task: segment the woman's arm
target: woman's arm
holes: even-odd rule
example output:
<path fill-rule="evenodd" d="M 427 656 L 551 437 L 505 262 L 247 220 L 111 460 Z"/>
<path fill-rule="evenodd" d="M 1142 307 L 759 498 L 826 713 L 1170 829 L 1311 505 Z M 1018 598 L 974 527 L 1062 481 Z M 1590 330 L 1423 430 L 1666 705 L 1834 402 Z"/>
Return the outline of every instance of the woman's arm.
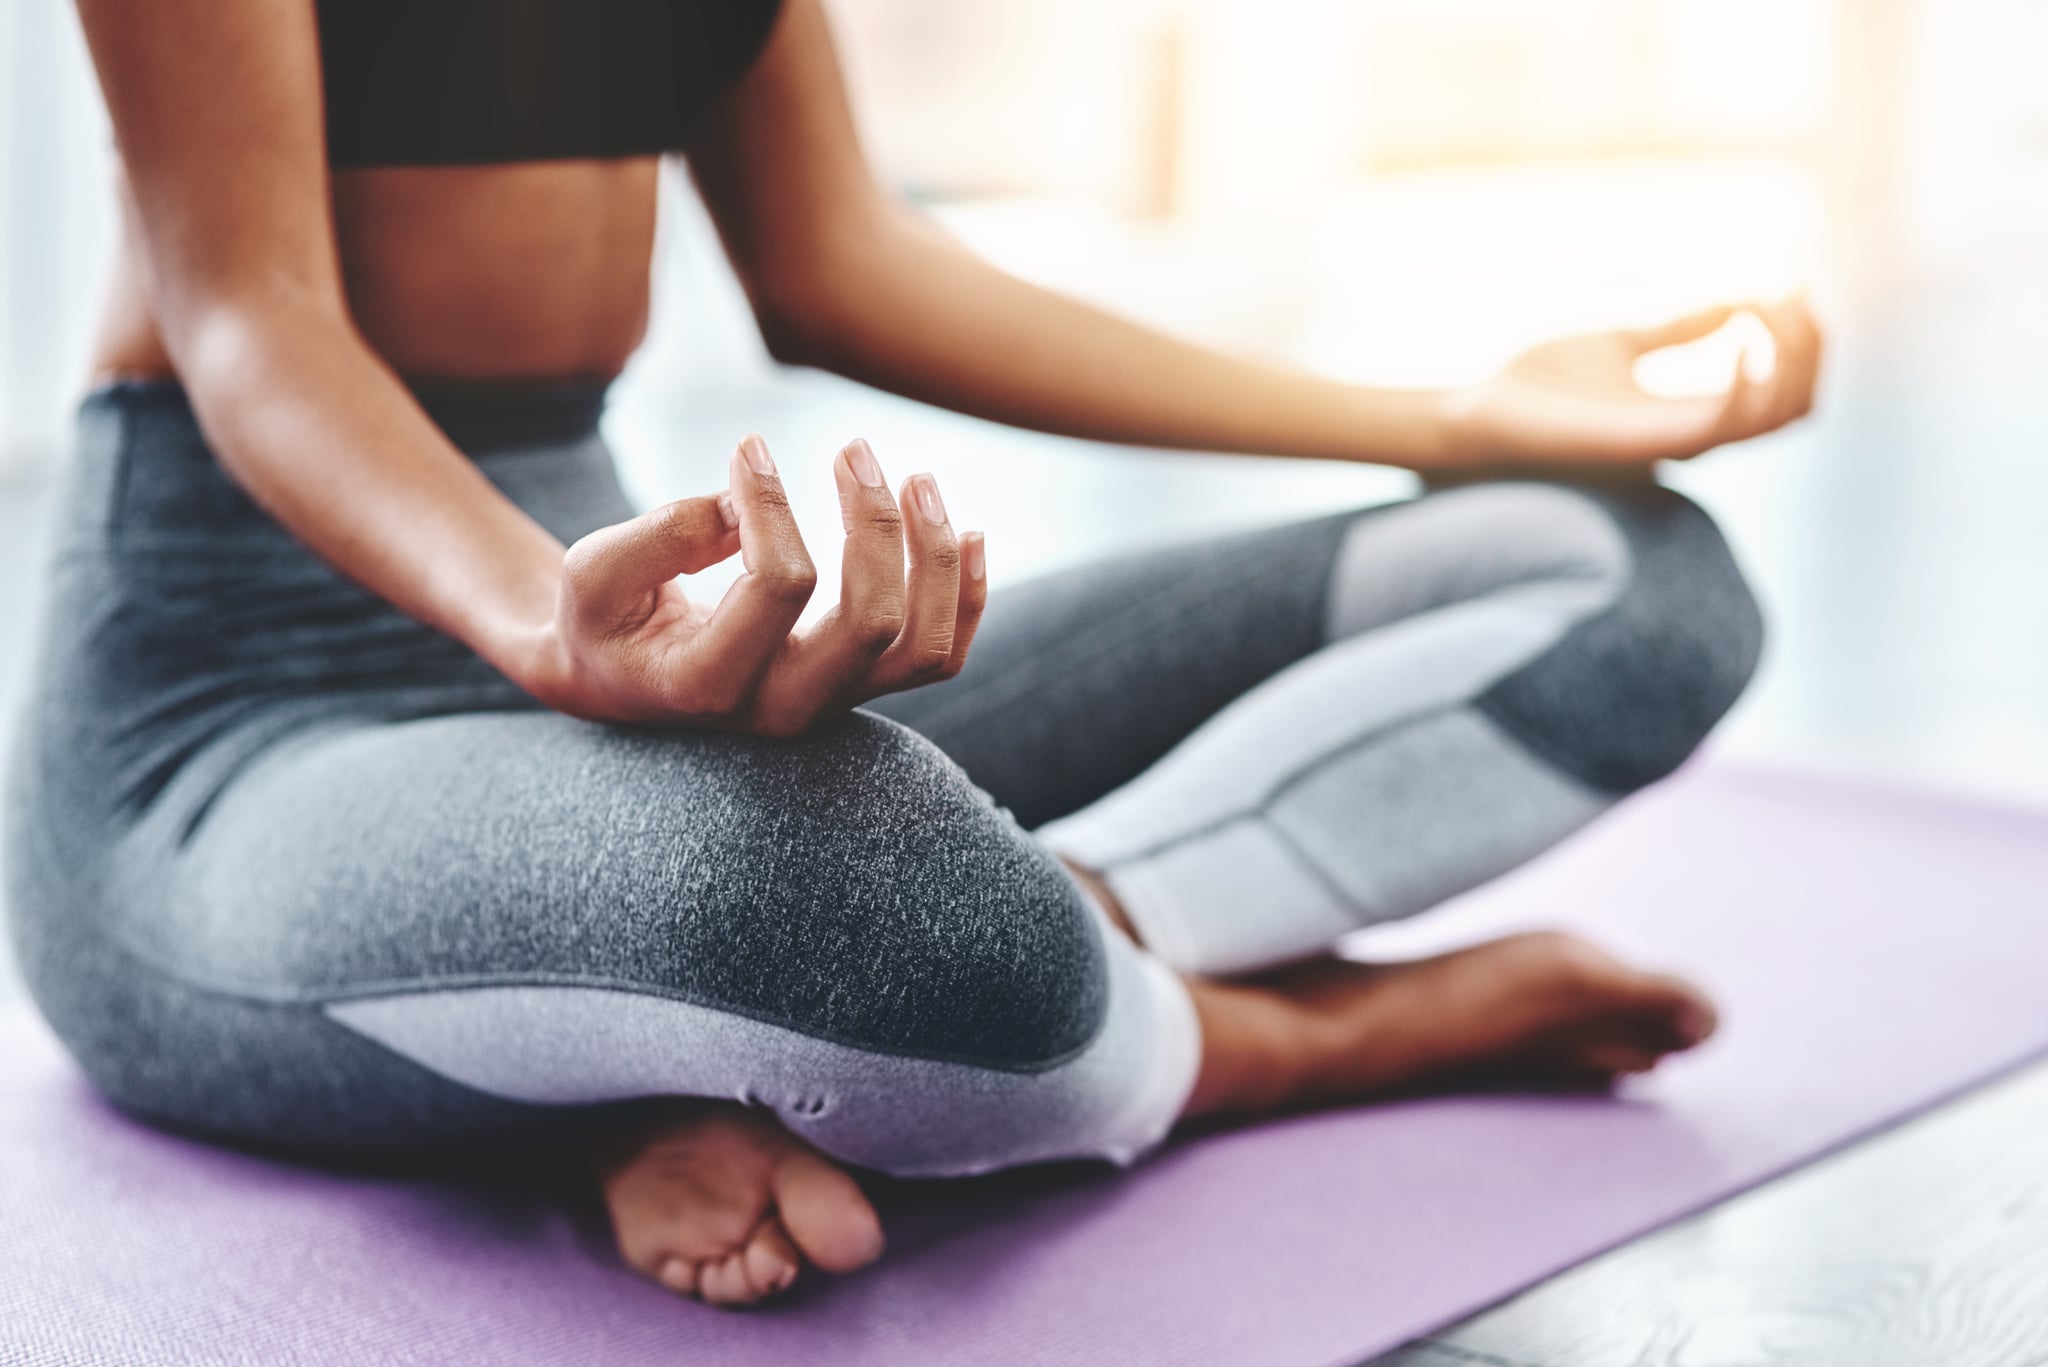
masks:
<path fill-rule="evenodd" d="M 506 498 L 446 440 L 354 327 L 345 298 L 330 211 L 312 0 L 83 0 L 78 5 L 120 149 L 151 302 L 174 366 L 217 457 L 240 485 L 321 558 L 409 614 L 462 640 L 545 703 L 587 717 L 714 724 L 758 731 L 797 731 L 823 711 L 958 671 L 983 597 L 978 539 L 955 538 L 927 475 L 891 497 L 863 444 L 844 451 L 834 467 L 849 530 L 843 602 L 810 633 L 790 635 L 816 578 L 765 447 L 752 438 L 734 453 L 728 493 L 679 501 L 565 547 Z M 739 552 L 746 570 L 713 612 L 689 601 L 673 579 Z"/>
<path fill-rule="evenodd" d="M 397 379 L 357 334 L 344 299 L 329 205 L 315 20 L 311 0 L 81 0 L 78 6 L 123 159 L 129 211 L 157 324 L 210 443 L 236 481 L 321 557 L 408 613 L 464 640 L 508 673 L 518 672 L 552 611 L 564 552 L 560 543 L 502 497 L 438 432 Z"/>
<path fill-rule="evenodd" d="M 1633 386 L 1631 363 L 1643 350 L 1693 338 L 1704 317 L 1665 329 L 1572 339 L 1562 358 L 1553 347 L 1537 366 L 1525 358 L 1493 384 L 1464 393 L 1366 388 L 1236 357 L 1168 337 L 1003 273 L 969 252 L 877 184 L 863 157 L 820 0 L 789 0 L 768 49 L 688 149 L 690 165 L 775 355 L 974 415 L 1068 435 L 1160 446 L 1385 462 L 1433 472 L 1469 469 L 1503 460 L 1643 461 L 1683 456 L 1778 425 L 1805 409 L 1818 359 L 1818 335 L 1800 303 L 1760 310 L 1783 359 L 1770 383 L 1698 400 L 1654 399 Z"/>

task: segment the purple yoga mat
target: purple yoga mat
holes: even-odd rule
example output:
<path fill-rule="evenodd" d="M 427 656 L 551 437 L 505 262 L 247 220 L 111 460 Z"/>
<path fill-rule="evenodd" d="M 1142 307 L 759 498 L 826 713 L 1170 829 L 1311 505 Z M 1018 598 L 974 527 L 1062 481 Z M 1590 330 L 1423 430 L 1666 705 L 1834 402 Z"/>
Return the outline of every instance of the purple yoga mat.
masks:
<path fill-rule="evenodd" d="M 1569 924 L 1631 954 L 1685 968 L 1716 991 L 1726 1015 L 1719 1039 L 1615 1099 L 1445 1099 L 1332 1113 L 1178 1145 L 1132 1175 L 1070 1170 L 967 1183 L 894 1185 L 880 1192 L 893 1246 L 882 1267 L 843 1282 L 820 1278 L 777 1310 L 737 1315 L 677 1301 L 619 1271 L 604 1252 L 602 1226 L 555 1197 L 486 1183 L 406 1183 L 306 1171 L 150 1133 L 98 1105 L 40 1027 L 18 1016 L 0 1031 L 0 1361 L 127 1363 L 1132 1363 L 1330 1364 L 1363 1359 L 2048 1051 L 2048 818 L 1811 778 L 1695 771 L 1630 805 L 1587 836 L 1508 881 L 1369 944 L 1419 950 L 1520 924 Z"/>

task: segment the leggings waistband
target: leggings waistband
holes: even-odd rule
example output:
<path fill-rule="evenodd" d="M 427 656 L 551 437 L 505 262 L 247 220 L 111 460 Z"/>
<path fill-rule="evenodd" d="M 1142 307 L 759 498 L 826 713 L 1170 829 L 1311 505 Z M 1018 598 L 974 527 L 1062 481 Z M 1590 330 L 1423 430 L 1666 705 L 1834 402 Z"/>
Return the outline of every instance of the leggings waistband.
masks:
<path fill-rule="evenodd" d="M 79 404 L 75 447 L 60 502 L 62 526 L 89 537 L 144 533 L 210 538 L 251 534 L 266 540 L 284 535 L 216 460 L 184 388 L 174 380 L 120 380 L 96 387 Z M 610 457 L 598 433 L 609 386 L 600 380 L 554 383 L 416 382 L 408 388 L 438 429 L 527 509 L 540 517 L 556 505 L 581 505 L 594 496 L 610 507 L 618 497 Z M 346 486 L 350 471 L 342 467 L 322 474 L 338 486 Z"/>
<path fill-rule="evenodd" d="M 498 381 L 412 380 L 405 386 L 433 422 L 457 448 L 471 454 L 525 446 L 566 444 L 596 433 L 609 395 L 608 379 L 554 381 Z M 95 386 L 81 401 L 81 416 L 100 411 L 117 412 L 135 422 L 155 422 L 197 433 L 198 423 L 185 388 L 176 379 L 122 379 Z"/>

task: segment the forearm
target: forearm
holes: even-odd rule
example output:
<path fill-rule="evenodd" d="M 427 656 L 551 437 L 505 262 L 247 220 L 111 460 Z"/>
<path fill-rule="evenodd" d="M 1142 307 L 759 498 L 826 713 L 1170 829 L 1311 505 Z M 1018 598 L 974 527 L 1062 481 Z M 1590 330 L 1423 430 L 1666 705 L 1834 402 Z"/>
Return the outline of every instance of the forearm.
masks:
<path fill-rule="evenodd" d="M 319 37 L 313 6 L 256 0 L 79 1 L 78 9 L 121 152 L 123 208 L 154 319 L 212 448 L 235 480 L 318 556 L 400 609 L 461 639 L 517 680 L 526 681 L 521 655 L 544 640 L 563 566 L 563 547 L 507 500 L 445 440 L 352 324 L 338 260 L 319 98 Z"/>
<path fill-rule="evenodd" d="M 404 388 L 342 321 L 278 311 L 257 315 L 220 308 L 172 347 L 200 420 L 224 467 L 273 516 L 326 562 L 410 615 L 460 639 L 516 680 L 523 678 L 553 615 L 563 559 L 562 543 L 505 498 L 433 425 Z"/>
<path fill-rule="evenodd" d="M 786 300 L 763 309 L 765 330 L 778 357 L 827 369 L 887 390 L 980 417 L 1071 436 L 1166 447 L 1380 462 L 1429 470 L 1444 459 L 1443 397 L 1435 391 L 1376 389 L 1352 385 L 1190 344 L 1013 277 L 980 259 L 907 209 L 874 209 L 870 227 L 841 232 Z"/>

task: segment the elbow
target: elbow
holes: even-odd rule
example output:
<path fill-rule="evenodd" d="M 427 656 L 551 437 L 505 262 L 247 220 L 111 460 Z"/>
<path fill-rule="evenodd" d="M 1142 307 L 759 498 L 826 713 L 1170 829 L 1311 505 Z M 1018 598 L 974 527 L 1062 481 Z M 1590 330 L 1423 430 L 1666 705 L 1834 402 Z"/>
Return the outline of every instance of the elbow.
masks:
<path fill-rule="evenodd" d="M 816 366 L 821 347 L 812 321 L 805 316 L 801 308 L 756 301 L 752 311 L 767 354 L 777 363 L 788 366 Z"/>
<path fill-rule="evenodd" d="M 179 310 L 175 324 L 166 319 L 164 333 L 173 368 L 210 443 L 230 466 L 252 429 L 282 396 L 304 392 L 312 379 L 345 371 L 354 355 L 366 354 L 347 314 L 313 299 L 273 293 L 261 296 L 226 294 Z"/>
<path fill-rule="evenodd" d="M 233 302 L 217 302 L 189 311 L 167 330 L 166 341 L 181 383 L 195 399 L 221 390 L 248 375 L 273 348 L 265 342 L 275 325 L 258 310 Z"/>
<path fill-rule="evenodd" d="M 771 357 L 783 364 L 842 371 L 847 360 L 862 353 L 877 321 L 887 318 L 905 269 L 899 219 L 883 204 L 870 211 L 843 211 L 834 215 L 825 230 L 788 235 L 737 258 L 744 263 L 740 272 L 761 337 Z"/>
<path fill-rule="evenodd" d="M 832 357 L 837 354 L 838 329 L 833 322 L 832 294 L 824 282 L 803 271 L 796 279 L 749 284 L 749 297 L 759 333 L 770 357 L 782 365 L 832 369 Z"/>
<path fill-rule="evenodd" d="M 165 319 L 165 339 L 180 382 L 203 408 L 208 397 L 263 383 L 263 377 L 309 350 L 319 337 L 353 332 L 345 311 L 326 298 L 273 290 L 260 293 L 228 293 L 188 304 Z"/>

